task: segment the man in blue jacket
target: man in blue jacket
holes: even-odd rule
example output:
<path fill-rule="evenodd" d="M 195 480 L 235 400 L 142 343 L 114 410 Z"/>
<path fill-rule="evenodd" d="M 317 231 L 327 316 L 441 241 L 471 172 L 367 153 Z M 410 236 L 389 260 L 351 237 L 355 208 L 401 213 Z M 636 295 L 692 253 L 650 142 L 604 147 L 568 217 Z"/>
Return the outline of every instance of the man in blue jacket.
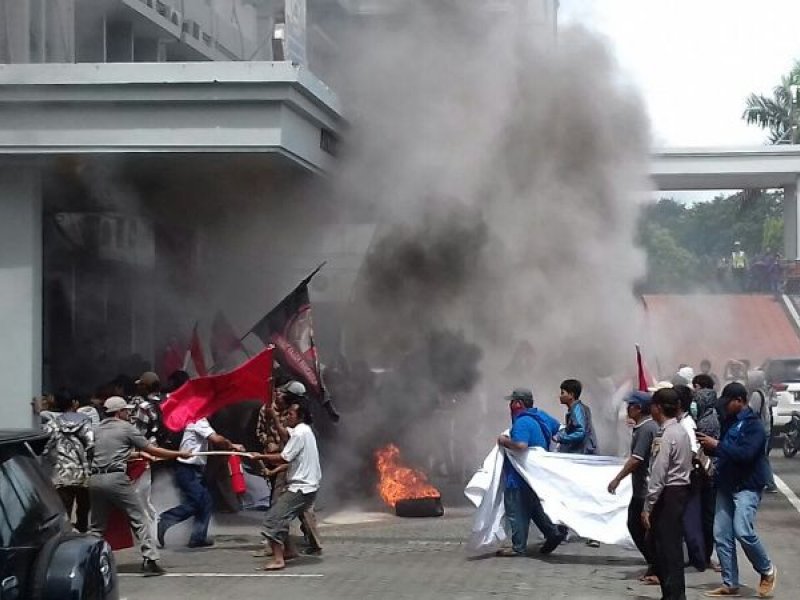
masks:
<path fill-rule="evenodd" d="M 506 455 L 503 474 L 504 484 L 504 502 L 507 520 L 512 531 L 512 549 L 501 551 L 502 556 L 524 556 L 527 551 L 529 524 L 532 520 L 546 539 L 539 552 L 543 554 L 550 554 L 566 538 L 566 532 L 552 523 L 544 511 L 539 497 L 513 466 L 510 460 Z M 531 390 L 524 388 L 516 388 L 506 398 L 509 402 L 512 419 L 512 425 L 509 436 L 503 435 L 498 438 L 498 444 L 509 451 L 523 453 L 534 447 L 549 449 L 550 441 L 559 428 L 559 422 L 548 414 L 533 407 L 534 401 Z"/>
<path fill-rule="evenodd" d="M 748 392 L 742 383 L 735 382 L 727 385 L 722 391 L 721 402 L 727 420 L 721 440 L 698 433 L 698 440 L 706 451 L 716 457 L 716 480 L 717 492 L 714 526 L 714 538 L 722 572 L 722 586 L 706 593 L 710 597 L 738 596 L 739 584 L 736 545 L 737 539 L 754 569 L 761 575 L 758 590 L 759 597 L 769 597 L 774 590 L 777 570 L 771 561 L 764 546 L 755 531 L 755 519 L 763 491 L 768 481 L 769 469 L 764 451 L 766 436 L 760 417 L 748 406 Z"/>
<path fill-rule="evenodd" d="M 564 430 L 553 438 L 559 445 L 559 451 L 574 454 L 595 454 L 597 450 L 597 441 L 592 421 L 591 411 L 580 399 L 582 388 L 581 382 L 575 379 L 567 379 L 561 383 L 559 400 L 561 404 L 567 407 L 567 411 Z"/>

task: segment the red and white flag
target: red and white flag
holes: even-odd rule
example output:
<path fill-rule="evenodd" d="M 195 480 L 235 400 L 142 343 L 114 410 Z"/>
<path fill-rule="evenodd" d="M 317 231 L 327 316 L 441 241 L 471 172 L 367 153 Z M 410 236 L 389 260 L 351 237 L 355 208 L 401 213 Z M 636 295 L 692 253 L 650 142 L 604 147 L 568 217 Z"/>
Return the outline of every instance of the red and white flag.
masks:
<path fill-rule="evenodd" d="M 198 332 L 198 324 L 196 323 L 193 329 L 192 335 L 189 346 L 184 357 L 183 370 L 191 375 L 198 376 L 206 376 L 208 372 L 205 361 L 204 353 Z M 192 365 L 194 368 L 194 374 L 191 369 Z"/>

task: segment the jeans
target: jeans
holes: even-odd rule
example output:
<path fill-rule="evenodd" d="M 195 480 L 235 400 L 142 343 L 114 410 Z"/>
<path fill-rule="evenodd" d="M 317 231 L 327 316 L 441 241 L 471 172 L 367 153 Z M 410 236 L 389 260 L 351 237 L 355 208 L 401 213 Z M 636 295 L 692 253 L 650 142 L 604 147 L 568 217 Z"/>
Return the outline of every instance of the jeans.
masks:
<path fill-rule="evenodd" d="M 714 530 L 716 548 L 722 571 L 722 580 L 726 587 L 739 588 L 739 576 L 735 541 L 739 541 L 746 556 L 756 571 L 763 576 L 771 571 L 772 565 L 765 548 L 755 532 L 755 518 L 761 499 L 761 491 L 743 490 L 736 492 L 718 489 L 717 491 Z"/>
<path fill-rule="evenodd" d="M 662 592 L 662 600 L 686 600 L 683 558 L 683 515 L 689 495 L 689 486 L 666 486 L 651 513 L 651 529 L 650 533 L 655 550 L 655 561 L 656 573 L 659 579 Z"/>
<path fill-rule="evenodd" d="M 164 531 L 174 525 L 194 517 L 193 527 L 189 542 L 191 544 L 201 544 L 206 542 L 212 510 L 211 497 L 204 480 L 204 472 L 202 467 L 188 465 L 178 462 L 175 466 L 175 479 L 182 496 L 183 503 L 161 514 L 159 518 L 160 525 Z"/>
<path fill-rule="evenodd" d="M 512 534 L 512 546 L 515 553 L 526 554 L 530 520 L 531 519 L 547 540 L 561 535 L 558 529 L 551 521 L 544 511 L 540 500 L 536 493 L 528 486 L 523 484 L 521 488 L 505 488 L 504 493 L 504 502 L 506 515 Z"/>
<path fill-rule="evenodd" d="M 683 530 L 684 540 L 688 553 L 689 563 L 699 571 L 704 571 L 707 566 L 705 543 L 703 532 L 701 493 L 699 483 L 696 485 L 691 485 L 683 515 Z"/>
<path fill-rule="evenodd" d="M 714 548 L 714 529 L 716 494 L 716 490 L 712 478 L 707 477 L 701 488 L 701 501 L 702 523 L 705 551 L 706 568 L 710 566 L 712 553 Z"/>

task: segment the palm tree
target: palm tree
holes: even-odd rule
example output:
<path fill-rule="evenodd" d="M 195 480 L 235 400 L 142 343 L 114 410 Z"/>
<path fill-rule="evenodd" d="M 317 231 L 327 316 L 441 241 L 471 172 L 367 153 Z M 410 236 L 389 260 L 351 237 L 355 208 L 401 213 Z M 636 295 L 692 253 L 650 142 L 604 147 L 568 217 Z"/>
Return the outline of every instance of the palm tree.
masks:
<path fill-rule="evenodd" d="M 767 97 L 762 95 L 752 94 L 747 98 L 746 107 L 742 117 L 748 124 L 753 124 L 769 131 L 769 140 L 771 144 L 794 144 L 800 142 L 798 127 L 800 123 L 800 112 L 797 108 L 797 86 L 800 86 L 800 61 L 796 61 L 792 69 L 788 75 L 781 78 L 781 83 L 773 89 L 772 97 Z"/>

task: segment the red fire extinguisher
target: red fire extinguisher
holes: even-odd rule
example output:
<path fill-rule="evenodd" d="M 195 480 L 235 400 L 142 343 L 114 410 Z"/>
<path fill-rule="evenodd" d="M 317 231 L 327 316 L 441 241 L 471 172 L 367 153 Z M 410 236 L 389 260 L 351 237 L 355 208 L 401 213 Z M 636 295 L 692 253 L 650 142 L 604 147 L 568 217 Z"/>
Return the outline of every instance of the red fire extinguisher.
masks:
<path fill-rule="evenodd" d="M 229 455 L 228 464 L 231 481 L 231 487 L 234 493 L 238 495 L 244 494 L 246 491 L 246 483 L 240 457 L 237 455 Z"/>

